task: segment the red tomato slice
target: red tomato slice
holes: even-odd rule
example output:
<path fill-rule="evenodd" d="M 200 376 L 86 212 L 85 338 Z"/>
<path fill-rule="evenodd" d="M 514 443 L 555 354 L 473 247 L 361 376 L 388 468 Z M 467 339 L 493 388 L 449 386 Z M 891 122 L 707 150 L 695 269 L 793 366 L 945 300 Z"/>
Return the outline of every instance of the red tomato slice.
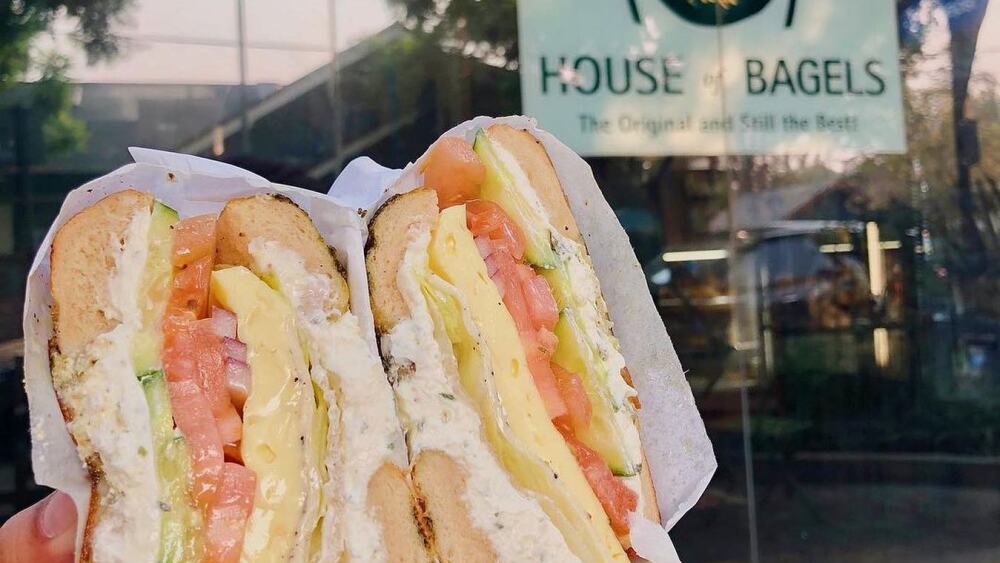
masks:
<path fill-rule="evenodd" d="M 485 200 L 476 200 L 466 203 L 467 227 L 474 236 L 487 235 L 495 230 L 499 229 L 503 222 L 503 212 L 495 203 Z"/>
<path fill-rule="evenodd" d="M 196 502 L 204 509 L 211 505 L 216 496 L 223 467 L 223 459 L 222 442 L 213 416 L 207 400 L 197 384 L 189 379 L 179 381 L 168 381 L 168 388 L 171 400 L 171 406 L 175 422 L 185 438 L 192 463 L 193 491 Z"/>
<path fill-rule="evenodd" d="M 190 380 L 196 383 L 202 392 L 218 427 L 218 432 L 223 443 L 235 443 L 241 439 L 242 423 L 230 399 L 225 363 L 224 339 L 216 334 L 213 319 L 203 319 L 186 323 L 173 322 L 165 331 L 165 342 L 163 355 L 164 367 L 168 381 Z"/>
<path fill-rule="evenodd" d="M 174 241 L 171 259 L 172 263 L 175 267 L 180 267 L 208 256 L 214 256 L 216 236 L 215 231 L 217 218 L 213 215 L 202 215 L 181 220 L 173 225 L 173 237 Z"/>
<path fill-rule="evenodd" d="M 525 244 L 522 233 L 519 228 L 497 204 L 484 200 L 475 200 L 466 204 L 467 220 L 467 226 L 474 237 L 481 236 L 487 236 L 494 242 L 495 250 L 506 250 L 515 260 L 522 260 Z"/>
<path fill-rule="evenodd" d="M 187 264 L 177 271 L 172 282 L 172 288 L 166 311 L 166 317 L 172 317 L 203 318 L 208 313 L 209 286 L 214 256 L 208 255 Z"/>
<path fill-rule="evenodd" d="M 626 534 L 629 530 L 627 515 L 636 508 L 638 500 L 636 492 L 630 489 L 619 479 L 615 477 L 605 462 L 598 453 L 577 440 L 571 429 L 562 424 L 556 425 L 565 438 L 590 485 L 609 518 L 613 530 L 620 535 Z"/>
<path fill-rule="evenodd" d="M 592 413 L 592 407 L 581 379 L 577 374 L 570 372 L 553 362 L 551 368 L 556 380 L 558 390 L 567 408 L 569 426 L 575 430 L 581 430 L 589 427 Z"/>
<path fill-rule="evenodd" d="M 568 415 L 568 408 L 559 390 L 556 378 L 551 369 L 549 360 L 550 356 L 542 350 L 534 339 L 534 335 L 521 332 L 521 339 L 525 350 L 529 370 L 544 403 L 550 419 L 560 418 Z"/>
<path fill-rule="evenodd" d="M 434 189 L 438 192 L 439 205 L 441 209 L 473 199 L 478 196 L 481 185 L 485 179 L 486 169 L 470 143 L 459 137 L 445 137 L 436 142 L 430 149 L 427 162 L 424 167 L 424 185 Z"/>
<path fill-rule="evenodd" d="M 536 343 L 541 351 L 548 357 L 551 357 L 554 353 L 558 344 L 558 339 L 554 333 L 545 328 L 540 328 L 536 334 Z"/>
<path fill-rule="evenodd" d="M 248 520 L 252 510 L 257 477 L 253 471 L 239 464 L 226 462 L 223 468 L 218 494 L 214 503 L 209 507 L 206 524 L 204 561 L 208 563 L 235 563 L 239 561 Z"/>
<path fill-rule="evenodd" d="M 531 271 L 531 277 L 523 285 L 523 292 L 532 320 L 536 327 L 543 327 L 550 330 L 554 328 L 559 316 L 558 309 L 547 280 Z"/>
<path fill-rule="evenodd" d="M 493 279 L 498 286 L 502 285 L 502 291 L 503 300 L 519 331 L 533 333 L 535 330 L 521 284 L 515 271 L 504 266 L 502 261 L 498 261 L 498 270 Z M 505 252 L 497 256 L 508 256 Z"/>

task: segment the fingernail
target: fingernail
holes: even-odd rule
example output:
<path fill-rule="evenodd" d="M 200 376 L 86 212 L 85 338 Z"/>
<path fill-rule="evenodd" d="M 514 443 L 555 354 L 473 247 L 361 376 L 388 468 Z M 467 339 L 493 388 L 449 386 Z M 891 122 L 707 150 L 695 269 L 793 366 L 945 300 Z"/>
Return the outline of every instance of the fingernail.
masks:
<path fill-rule="evenodd" d="M 61 535 L 75 525 L 76 519 L 76 507 L 71 497 L 60 491 L 55 491 L 45 500 L 38 521 L 39 530 L 43 537 L 51 539 Z"/>

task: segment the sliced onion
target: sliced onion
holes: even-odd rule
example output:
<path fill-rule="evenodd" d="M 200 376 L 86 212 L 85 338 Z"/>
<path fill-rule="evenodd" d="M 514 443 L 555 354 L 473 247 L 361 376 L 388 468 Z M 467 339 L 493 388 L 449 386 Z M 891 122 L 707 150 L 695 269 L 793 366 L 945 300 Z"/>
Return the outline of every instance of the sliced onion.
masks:
<path fill-rule="evenodd" d="M 498 262 L 493 255 L 485 257 L 485 261 L 487 268 L 488 274 L 492 279 L 500 267 Z"/>
<path fill-rule="evenodd" d="M 506 292 L 505 279 L 501 276 L 496 276 L 491 273 L 491 278 L 502 300 L 504 297 Z"/>
<path fill-rule="evenodd" d="M 225 371 L 227 379 L 227 386 L 231 401 L 237 407 L 241 410 L 251 390 L 251 375 L 249 365 L 242 361 L 232 358 L 225 359 Z"/>
<path fill-rule="evenodd" d="M 246 363 L 247 359 L 247 345 L 236 339 L 227 336 L 223 338 L 223 344 L 224 354 L 226 358 L 231 358 L 241 362 Z"/>
<path fill-rule="evenodd" d="M 221 416 L 216 416 L 215 419 L 220 438 L 223 444 L 237 442 L 241 439 L 242 433 L 242 421 L 240 416 L 236 410 L 230 406 Z"/>
<path fill-rule="evenodd" d="M 212 316 L 214 331 L 218 336 L 231 338 L 235 339 L 237 335 L 237 320 L 235 314 L 225 309 L 218 307 L 212 307 Z"/>
<path fill-rule="evenodd" d="M 480 255 L 484 260 L 492 254 L 493 250 L 493 245 L 491 240 L 485 235 L 476 236 L 474 240 Z"/>

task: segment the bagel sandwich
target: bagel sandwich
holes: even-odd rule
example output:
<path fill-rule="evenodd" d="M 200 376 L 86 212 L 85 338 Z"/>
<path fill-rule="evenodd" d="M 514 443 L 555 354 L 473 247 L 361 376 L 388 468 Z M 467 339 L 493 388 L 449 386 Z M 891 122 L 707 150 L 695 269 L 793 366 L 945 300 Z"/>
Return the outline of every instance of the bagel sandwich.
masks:
<path fill-rule="evenodd" d="M 311 561 L 315 559 L 429 561 L 406 474 L 406 456 L 391 394 L 379 361 L 350 310 L 350 291 L 334 257 L 306 213 L 284 197 L 261 195 L 231 200 L 220 213 L 180 219 L 175 211 L 149 194 L 128 188 L 105 197 L 63 223 L 53 238 L 50 261 L 53 332 L 50 349 L 52 384 L 69 432 L 91 479 L 91 494 L 80 554 L 81 561 Z"/>
<path fill-rule="evenodd" d="M 394 196 L 377 209 L 372 219 L 366 258 L 375 326 L 407 441 L 414 487 L 425 510 L 434 547 L 443 561 L 628 561 L 630 522 L 633 514 L 658 522 L 657 504 L 638 431 L 637 412 L 641 406 L 631 383 L 587 249 L 547 152 L 530 133 L 500 123 L 477 131 L 473 144 L 460 137 L 442 137 L 418 163 L 423 187 Z"/>

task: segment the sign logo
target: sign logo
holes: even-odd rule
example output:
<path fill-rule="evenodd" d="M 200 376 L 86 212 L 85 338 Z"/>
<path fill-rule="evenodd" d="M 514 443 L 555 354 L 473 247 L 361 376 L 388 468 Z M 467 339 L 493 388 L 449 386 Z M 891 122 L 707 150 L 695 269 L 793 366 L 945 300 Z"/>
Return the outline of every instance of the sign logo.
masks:
<path fill-rule="evenodd" d="M 670 10 L 679 17 L 692 24 L 704 26 L 723 26 L 738 22 L 755 15 L 769 4 L 772 0 L 659 0 Z M 788 8 L 785 20 L 785 27 L 791 27 L 794 17 L 796 0 L 789 0 Z M 628 0 L 631 13 L 635 23 L 642 23 L 637 0 Z"/>
<path fill-rule="evenodd" d="M 849 0 L 801 2 L 787 0 L 518 0 L 519 53 L 523 110 L 583 156 L 633 156 L 752 154 L 900 153 L 906 151 L 898 51 L 896 0 Z"/>

